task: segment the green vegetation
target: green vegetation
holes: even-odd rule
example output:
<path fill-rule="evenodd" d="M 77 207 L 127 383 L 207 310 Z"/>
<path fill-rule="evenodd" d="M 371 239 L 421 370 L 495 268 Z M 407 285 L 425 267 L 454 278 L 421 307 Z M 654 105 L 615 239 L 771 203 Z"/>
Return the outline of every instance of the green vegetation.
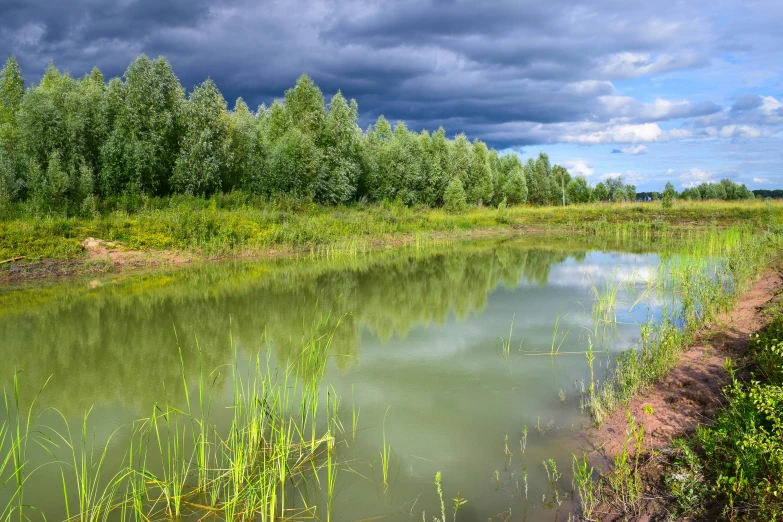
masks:
<path fill-rule="evenodd" d="M 478 229 L 495 230 L 506 235 L 515 232 L 509 227 L 528 227 L 527 234 L 536 232 L 599 235 L 625 239 L 670 235 L 681 237 L 699 234 L 698 229 L 730 226 L 737 223 L 745 223 L 758 229 L 774 228 L 783 222 L 783 204 L 776 202 L 678 202 L 669 210 L 657 203 L 635 204 L 590 204 L 565 207 L 531 207 L 471 208 L 459 213 L 387 203 L 367 206 L 325 207 L 302 201 L 281 200 L 269 205 L 242 194 L 235 193 L 208 199 L 194 198 L 146 199 L 135 212 L 117 211 L 91 218 L 69 217 L 20 218 L 0 222 L 0 260 L 24 256 L 28 258 L 84 259 L 82 243 L 89 236 L 117 242 L 127 249 L 150 251 L 175 250 L 186 251 L 198 256 L 215 256 L 260 254 L 275 250 L 361 249 L 372 245 L 412 240 L 419 234 L 433 234 L 437 237 L 457 237 Z M 8 267 L 0 264 L 0 271 Z"/>
<path fill-rule="evenodd" d="M 735 227 L 728 230 L 702 234 L 692 239 L 681 254 L 662 264 L 655 282 L 650 283 L 650 290 L 663 295 L 664 291 L 674 293 L 682 304 L 678 311 L 665 310 L 660 320 L 655 322 L 650 318 L 641 328 L 641 338 L 638 346 L 623 352 L 618 356 L 613 374 L 599 386 L 590 385 L 591 393 L 587 402 L 593 420 L 599 424 L 608 413 L 625 404 L 641 391 L 671 371 L 683 350 L 691 343 L 699 329 L 721 312 L 728 312 L 736 299 L 753 279 L 781 249 L 781 235 L 774 233 L 758 234 L 747 228 Z M 614 300 L 611 288 L 597 296 L 594 308 L 594 316 L 604 320 Z"/>
<path fill-rule="evenodd" d="M 677 442 L 675 456 L 665 479 L 678 508 L 683 512 L 719 515 L 729 520 L 780 520 L 783 515 L 783 386 L 783 312 L 777 306 L 771 324 L 756 334 L 752 340 L 748 361 L 751 370 L 749 382 L 742 382 L 732 364 L 726 366 L 733 378 L 732 383 L 724 389 L 725 403 L 709 425 L 700 426 L 691 440 Z"/>
<path fill-rule="evenodd" d="M 306 74 L 278 100 L 253 112 L 240 97 L 231 110 L 213 81 L 207 79 L 187 94 L 165 58 L 150 59 L 143 55 L 132 62 L 122 78 L 105 79 L 98 68 L 78 79 L 50 64 L 40 82 L 25 89 L 21 70 L 12 55 L 0 73 L 0 216 L 89 216 L 119 207 L 133 207 L 138 199 L 179 195 L 208 196 L 240 190 L 260 200 L 305 199 L 329 206 L 359 202 L 398 201 L 405 205 L 461 207 L 460 183 L 466 204 L 495 206 L 505 198 L 509 204 L 565 205 L 571 201 L 585 201 L 586 179 L 573 179 L 564 167 L 552 165 L 545 153 L 523 165 L 515 153 L 502 155 L 479 140 L 470 141 L 463 133 L 449 140 L 443 130 L 414 132 L 399 120 L 394 127 L 382 116 L 364 132 L 358 127 L 359 110 L 355 100 L 346 100 L 339 90 L 327 104 L 321 91 Z"/>
<path fill-rule="evenodd" d="M 642 201 L 666 200 L 670 201 L 677 199 L 695 201 L 709 200 L 732 201 L 771 197 L 775 197 L 774 193 L 779 191 L 750 190 L 743 184 L 738 184 L 729 179 L 722 179 L 719 183 L 705 182 L 695 186 L 687 188 L 678 194 L 673 185 L 669 181 L 666 185 L 663 193 L 653 192 L 644 192 L 636 194 L 636 199 Z"/>
<path fill-rule="evenodd" d="M 337 415 L 338 403 L 333 391 L 325 394 L 328 407 L 322 410 L 317 407 L 322 393 L 318 381 L 332 337 L 328 335 L 307 339 L 295 361 L 275 370 L 260 353 L 247 373 L 237 363 L 214 371 L 227 371 L 232 386 L 231 421 L 227 430 L 213 419 L 212 405 L 215 375 L 198 363 L 196 394 L 191 397 L 183 359 L 181 367 L 184 393 L 182 404 L 157 403 L 149 417 L 116 429 L 128 443 L 121 469 L 105 470 L 104 463 L 111 436 L 102 449 L 93 447 L 88 410 L 85 414 L 78 439 L 74 438 L 65 416 L 61 414 L 62 426 L 35 424 L 35 399 L 26 410 L 21 407 L 17 373 L 11 395 L 6 391 L 4 424 L 0 428 L 0 464 L 10 467 L 14 488 L 1 513 L 2 520 L 27 520 L 35 510 L 35 499 L 25 494 L 27 479 L 38 470 L 30 467 L 26 451 L 29 444 L 40 444 L 53 456 L 50 464 L 61 468 L 66 520 L 101 521 L 113 514 L 121 520 L 172 520 L 193 515 L 214 517 L 219 520 L 257 519 L 273 520 L 313 516 L 317 507 L 303 495 L 303 489 L 325 489 L 329 510 L 334 492 L 334 481 L 339 465 L 337 440 L 345 435 Z M 318 474 L 326 474 L 326 485 L 319 482 Z"/>

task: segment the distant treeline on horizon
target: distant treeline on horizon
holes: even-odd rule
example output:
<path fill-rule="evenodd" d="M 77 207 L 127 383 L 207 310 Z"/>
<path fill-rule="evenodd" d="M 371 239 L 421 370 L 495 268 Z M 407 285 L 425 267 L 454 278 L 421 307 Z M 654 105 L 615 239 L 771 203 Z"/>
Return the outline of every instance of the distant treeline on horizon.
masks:
<path fill-rule="evenodd" d="M 0 73 L 0 217 L 21 208 L 36 214 L 91 215 L 138 196 L 165 197 L 178 194 L 203 196 L 240 190 L 269 200 L 283 197 L 310 198 L 323 206 L 389 200 L 457 210 L 469 205 L 529 204 L 558 205 L 596 201 L 634 201 L 641 195 L 618 175 L 591 186 L 583 176 L 572 177 L 566 168 L 552 164 L 545 152 L 523 164 L 516 154 L 500 154 L 476 138 L 471 142 L 463 132 L 449 140 L 442 127 L 431 133 L 410 131 L 401 120 L 393 127 L 382 115 L 364 131 L 359 127 L 358 105 L 337 92 L 327 104 L 321 91 L 306 74 L 282 98 L 253 112 L 240 97 L 231 111 L 212 79 L 207 79 L 187 94 L 164 56 L 153 60 L 142 54 L 130 64 L 123 77 L 106 81 L 98 68 L 78 79 L 50 64 L 39 83 L 26 87 L 18 61 L 11 55 Z M 754 197 L 743 184 L 731 190 L 730 196 L 705 192 L 700 198 L 734 199 Z"/>
<path fill-rule="evenodd" d="M 783 189 L 758 189 L 752 191 L 756 198 L 762 198 L 783 199 Z"/>

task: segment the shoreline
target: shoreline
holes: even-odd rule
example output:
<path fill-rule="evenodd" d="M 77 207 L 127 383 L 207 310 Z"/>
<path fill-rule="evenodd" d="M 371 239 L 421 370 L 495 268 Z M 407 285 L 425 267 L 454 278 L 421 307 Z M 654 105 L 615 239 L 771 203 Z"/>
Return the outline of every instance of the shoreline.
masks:
<path fill-rule="evenodd" d="M 783 223 L 783 202 L 679 202 L 668 210 L 655 203 L 588 204 L 563 207 L 534 207 L 522 206 L 499 209 L 484 207 L 455 214 L 433 209 L 416 209 L 383 205 L 366 207 L 326 208 L 286 212 L 272 208 L 197 209 L 197 204 L 207 205 L 207 201 L 193 199 L 188 204 L 130 215 L 115 213 L 90 219 L 70 218 L 21 218 L 0 222 L 0 286 L 12 282 L 73 275 L 109 273 L 130 269 L 171 266 L 195 262 L 227 259 L 296 257 L 302 254 L 365 251 L 426 241 L 461 241 L 475 238 L 529 236 L 537 238 L 591 238 L 646 241 L 651 245 L 659 244 L 659 238 L 687 238 L 704 230 L 725 228 L 738 224 L 760 230 Z"/>
<path fill-rule="evenodd" d="M 45 258 L 28 260 L 25 256 L 0 265 L 0 289 L 20 283 L 55 280 L 88 275 L 117 274 L 149 269 L 165 269 L 201 263 L 210 263 L 235 260 L 254 260 L 299 259 L 303 256 L 318 256 L 363 254 L 398 248 L 427 248 L 455 243 L 485 240 L 518 240 L 529 237 L 532 247 L 546 247 L 548 242 L 558 240 L 568 240 L 574 248 L 600 248 L 602 243 L 631 243 L 635 241 L 649 241 L 650 237 L 627 235 L 618 236 L 612 232 L 594 232 L 575 230 L 558 226 L 544 226 L 538 227 L 516 224 L 499 226 L 480 226 L 469 229 L 435 230 L 424 232 L 394 234 L 379 238 L 351 237 L 327 243 L 295 246 L 282 244 L 263 247 L 245 247 L 226 254 L 210 255 L 193 250 L 136 250 L 126 247 L 120 241 L 108 242 L 98 238 L 89 237 L 82 241 L 83 257 L 66 259 Z M 674 232 L 662 235 L 675 240 L 679 240 Z M 649 252 L 657 252 L 657 247 L 651 242 Z"/>
<path fill-rule="evenodd" d="M 667 464 L 665 459 L 673 450 L 675 440 L 693 435 L 698 425 L 707 425 L 725 402 L 723 390 L 732 380 L 725 367 L 727 359 L 736 365 L 747 353 L 751 335 L 772 322 L 771 310 L 783 295 L 783 267 L 774 260 L 754 282 L 749 290 L 740 295 L 731 312 L 719 314 L 717 318 L 699 332 L 696 338 L 681 355 L 677 364 L 668 375 L 631 400 L 629 404 L 613 412 L 600 426 L 592 428 L 587 434 L 587 449 L 602 481 L 609 479 L 612 473 L 614 459 L 627 449 L 629 456 L 636 459 L 634 444 L 625 447 L 626 441 L 630 440 L 628 414 L 634 417 L 637 425 L 644 428 L 644 442 L 638 462 L 644 488 L 640 508 L 634 520 L 665 520 L 671 501 L 668 497 L 665 481 Z M 601 520 L 627 520 L 627 514 L 617 507 L 610 492 L 596 508 Z"/>

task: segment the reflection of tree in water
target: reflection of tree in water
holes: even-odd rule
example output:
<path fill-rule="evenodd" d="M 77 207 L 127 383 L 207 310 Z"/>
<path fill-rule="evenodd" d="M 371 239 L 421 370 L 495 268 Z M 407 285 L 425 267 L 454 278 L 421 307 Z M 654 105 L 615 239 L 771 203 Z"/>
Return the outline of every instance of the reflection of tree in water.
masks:
<path fill-rule="evenodd" d="M 15 309 L 0 316 L 0 331 L 5 359 L 0 377 L 7 384 L 14 369 L 23 369 L 25 392 L 30 397 L 51 374 L 55 377 L 42 395 L 42 403 L 77 412 L 95 402 L 122 402 L 142 409 L 162 398 L 164 381 L 168 400 L 182 400 L 178 341 L 188 366 L 195 369 L 197 340 L 203 355 L 203 366 L 209 370 L 230 362 L 233 356 L 229 335 L 244 354 L 254 353 L 269 341 L 278 361 L 295 362 L 304 341 L 333 334 L 329 355 L 340 369 L 357 362 L 360 332 L 363 327 L 386 341 L 394 335 L 404 336 L 415 324 L 443 323 L 451 312 L 459 319 L 485 308 L 488 293 L 502 284 L 513 288 L 521 279 L 538 284 L 546 283 L 551 265 L 565 261 L 570 254 L 558 251 L 521 249 L 504 244 L 417 253 L 406 251 L 381 256 L 328 261 L 219 264 L 161 274 L 130 277 L 98 289 L 66 290 L 45 303 L 32 291 L 28 293 L 35 303 L 25 307 L 23 291 L 15 297 Z M 57 287 L 43 289 L 56 295 Z"/>

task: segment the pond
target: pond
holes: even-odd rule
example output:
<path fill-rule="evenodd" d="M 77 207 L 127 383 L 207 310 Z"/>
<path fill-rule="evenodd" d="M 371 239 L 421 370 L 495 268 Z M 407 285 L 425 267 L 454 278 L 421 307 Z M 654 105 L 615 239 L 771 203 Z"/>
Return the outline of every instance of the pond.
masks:
<path fill-rule="evenodd" d="M 591 375 L 585 355 L 590 342 L 595 350 L 594 378 L 603 380 L 617 352 L 638 343 L 640 323 L 661 313 L 662 302 L 644 292 L 659 263 L 658 254 L 572 248 L 567 241 L 533 249 L 521 241 L 505 240 L 385 251 L 371 254 L 295 260 L 223 262 L 157 272 L 73 279 L 36 286 L 4 290 L 0 295 L 1 378 L 13 403 L 12 381 L 16 370 L 22 412 L 30 411 L 43 443 L 27 445 L 28 471 L 50 461 L 30 475 L 24 489 L 24 504 L 36 507 L 24 513 L 33 519 L 63 520 L 66 516 L 61 470 L 65 470 L 71 514 L 79 504 L 73 470 L 52 460 L 73 461 L 73 452 L 49 428 L 63 435 L 67 423 L 77 447 L 85 413 L 89 412 L 85 438 L 96 463 L 106 447 L 101 481 L 123 467 L 132 443 L 132 424 L 174 405 L 182 410 L 197 402 L 199 368 L 207 383 L 211 421 L 220 430 L 228 430 L 233 415 L 234 371 L 247 375 L 257 362 L 267 370 L 286 367 L 313 338 L 325 347 L 325 366 L 314 375 L 293 375 L 286 386 L 304 389 L 297 381 L 318 380 L 321 411 L 340 400 L 337 412 L 343 431 L 334 439 L 336 470 L 332 494 L 326 493 L 329 473 L 323 460 L 309 465 L 318 472 L 287 489 L 286 516 L 338 520 L 419 520 L 440 517 L 441 505 L 434 477 L 439 471 L 449 520 L 456 497 L 467 499 L 456 520 L 566 520 L 570 509 L 572 453 L 581 455 L 582 436 L 590 421 L 581 408 L 583 390 Z M 611 294 L 616 304 L 608 322 L 594 316 L 594 307 L 599 294 Z M 0 492 L 0 508 L 15 494 L 12 480 Z M 149 473 L 165 476 L 165 465 L 149 457 Z M 182 432 L 180 453 L 191 459 L 193 447 Z M 153 436 L 153 453 L 171 455 Z M 194 501 L 181 512 L 200 518 Z"/>

